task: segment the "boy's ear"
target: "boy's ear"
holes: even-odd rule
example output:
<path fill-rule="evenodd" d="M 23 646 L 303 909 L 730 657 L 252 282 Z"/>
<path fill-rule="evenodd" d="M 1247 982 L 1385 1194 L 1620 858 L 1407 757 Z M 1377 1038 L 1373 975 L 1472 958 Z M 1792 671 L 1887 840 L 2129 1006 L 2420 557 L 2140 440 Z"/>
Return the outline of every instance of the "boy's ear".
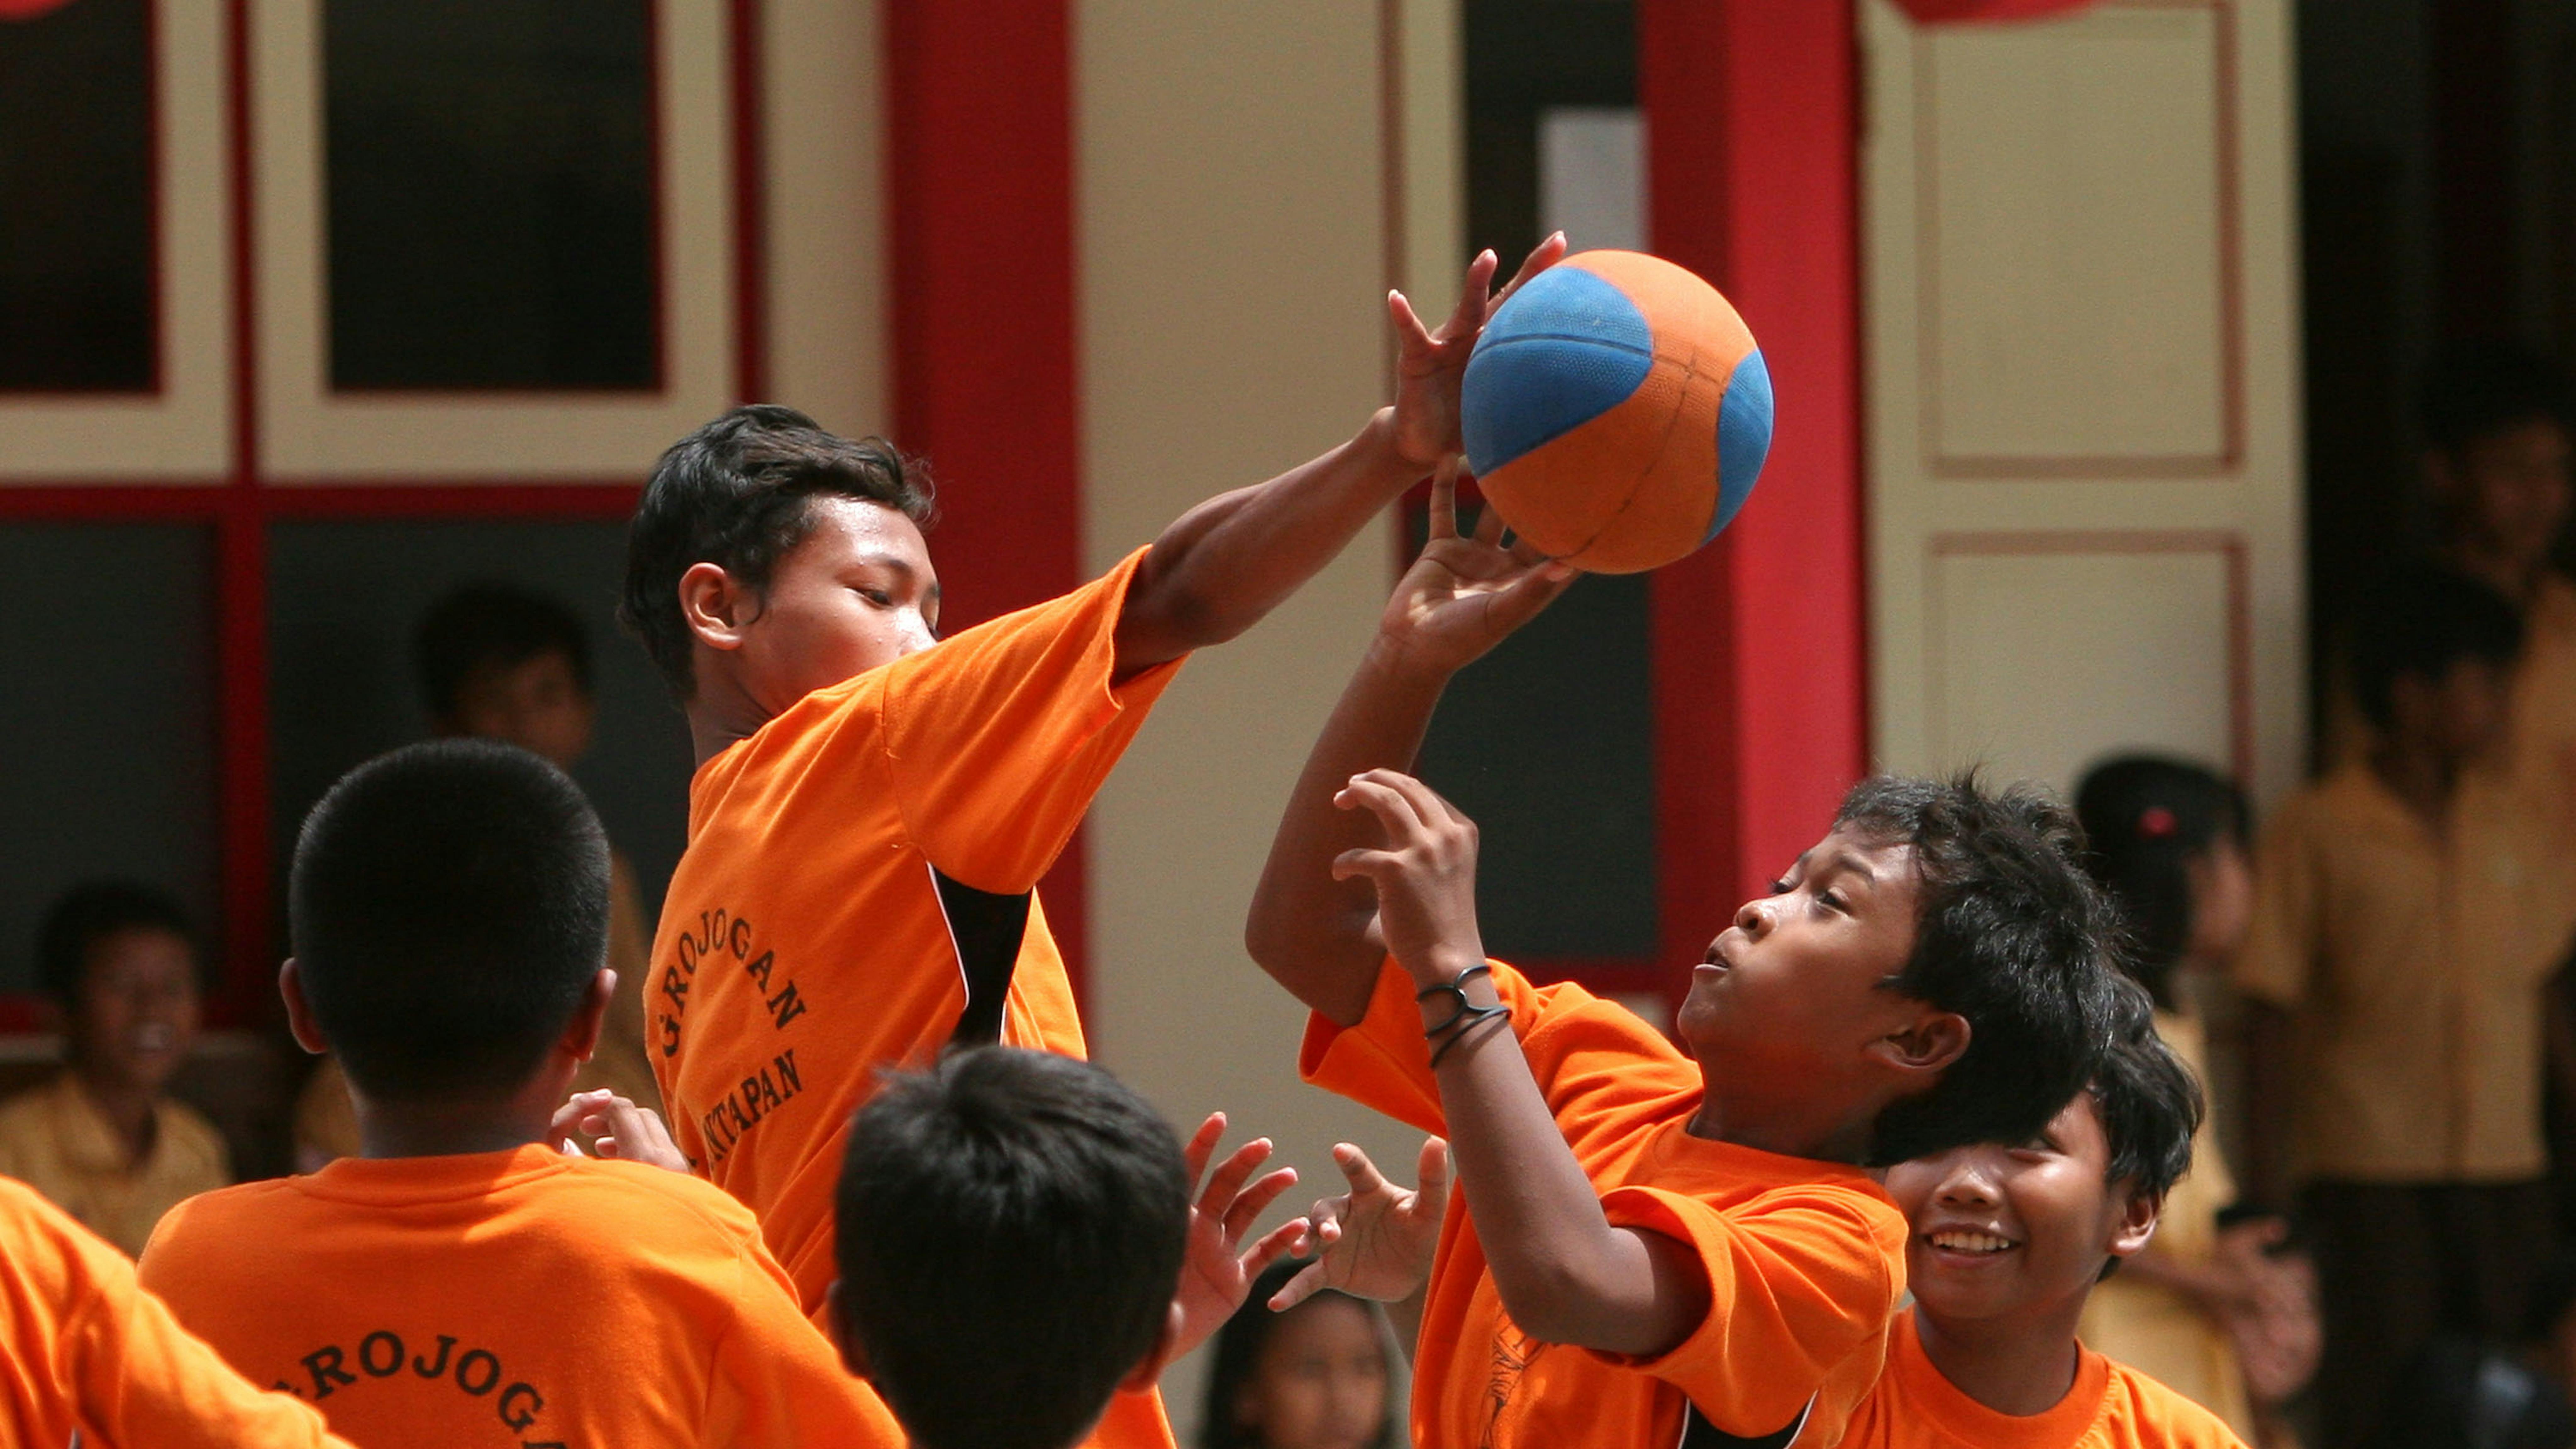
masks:
<path fill-rule="evenodd" d="M 1163 1371 L 1175 1356 L 1185 1322 L 1184 1310 L 1176 1299 L 1168 1308 L 1166 1317 L 1151 1348 L 1119 1385 L 1121 1392 L 1144 1392 L 1154 1387 Z"/>
<path fill-rule="evenodd" d="M 702 560 L 685 570 L 677 586 L 681 615 L 695 640 L 712 648 L 729 652 L 741 647 L 747 626 L 757 618 L 760 611 L 758 594 L 741 584 L 720 565 Z"/>
<path fill-rule="evenodd" d="M 285 1007 L 288 1027 L 296 1043 L 309 1054 L 324 1055 L 331 1049 L 319 1027 L 302 987 L 298 962 L 290 956 L 282 963 L 278 979 L 279 991 Z"/>
<path fill-rule="evenodd" d="M 1871 1043 L 1870 1053 L 1888 1067 L 1907 1074 L 1936 1074 L 1963 1056 L 1973 1032 L 1970 1023 L 1959 1013 L 1930 1010 L 1902 1029 Z"/>
<path fill-rule="evenodd" d="M 617 972 L 604 966 L 592 976 L 582 1001 L 568 1022 L 559 1043 L 560 1048 L 578 1061 L 588 1062 L 595 1054 L 605 1018 L 618 987 Z"/>
<path fill-rule="evenodd" d="M 2126 1193 L 2124 1212 L 2116 1223 L 2106 1249 L 2114 1257 L 2124 1259 L 2134 1255 L 2147 1246 L 2160 1220 L 2162 1199 L 2157 1196 L 2132 1190 Z"/>
<path fill-rule="evenodd" d="M 841 1281 L 836 1278 L 827 1287 L 827 1304 L 829 1319 L 844 1365 L 851 1374 L 862 1379 L 871 1378 L 871 1366 L 865 1351 L 849 1322 Z"/>

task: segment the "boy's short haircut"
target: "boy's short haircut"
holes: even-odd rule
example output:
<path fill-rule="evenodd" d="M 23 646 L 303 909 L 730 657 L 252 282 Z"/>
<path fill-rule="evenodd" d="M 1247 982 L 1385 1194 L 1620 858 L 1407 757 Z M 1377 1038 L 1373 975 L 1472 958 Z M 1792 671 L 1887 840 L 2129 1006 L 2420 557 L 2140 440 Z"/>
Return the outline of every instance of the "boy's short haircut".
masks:
<path fill-rule="evenodd" d="M 551 652 L 563 655 L 579 688 L 587 695 L 593 690 L 588 635 L 572 612 L 557 600 L 504 583 L 468 585 L 444 596 L 423 618 L 414 637 L 414 666 L 431 718 L 444 720 L 456 711 L 464 685 L 477 670 L 494 666 L 513 668 Z"/>
<path fill-rule="evenodd" d="M 2204 1115 L 2204 1096 L 2190 1069 L 2156 1032 L 2150 1004 L 2142 988 L 2126 980 L 2118 983 L 2120 1025 L 2115 1043 L 2104 1058 L 2089 1087 L 2108 1146 L 2107 1183 L 2128 1183 L 2132 1192 L 2161 1200 L 2191 1167 L 2195 1137 Z"/>
<path fill-rule="evenodd" d="M 40 990 L 67 1008 L 76 1006 L 87 971 L 89 953 L 98 942 L 118 932 L 136 928 L 164 932 L 187 942 L 196 960 L 199 990 L 209 988 L 209 964 L 187 912 L 172 895 L 155 887 L 128 879 L 103 879 L 76 884 L 55 899 L 40 921 L 36 949 L 36 977 Z"/>
<path fill-rule="evenodd" d="M 2118 976 L 2109 959 L 2113 919 L 2103 896 L 2078 863 L 2079 832 L 2070 813 L 2027 786 L 1991 793 L 1970 773 L 1945 781 L 1883 777 L 1863 780 L 1844 799 L 1836 826 L 1880 842 L 1911 845 L 1919 877 L 1918 931 L 1912 956 L 1884 987 L 1967 1019 L 1971 1033 L 1966 1049 L 1929 1090 L 1889 1105 L 1877 1120 L 1870 1165 L 1886 1165 L 1974 1143 L 2029 1141 L 2089 1081 L 2110 1041 Z"/>
<path fill-rule="evenodd" d="M 691 638 L 676 597 L 680 579 L 693 564 L 711 561 L 754 589 L 765 587 L 778 560 L 804 539 L 813 527 L 809 500 L 820 494 L 877 502 L 923 524 L 932 515 L 932 489 L 925 467 L 880 438 L 849 440 L 827 432 L 801 412 L 775 404 L 738 406 L 675 444 L 660 458 L 629 528 L 627 572 L 619 618 L 645 645 L 676 699 L 692 695 Z"/>
<path fill-rule="evenodd" d="M 2477 660 L 2500 666 L 2510 665 L 2519 653 L 2525 628 L 2519 611 L 2510 600 L 2484 583 L 2448 568 L 2424 565 L 2397 572 L 2366 593 L 2367 602 L 2353 632 L 2353 681 L 2357 701 L 2368 719 L 2383 730 L 2392 726 L 2394 681 L 2409 675 L 2437 683 L 2460 661 Z"/>
<path fill-rule="evenodd" d="M 292 945 L 307 1001 L 350 1081 L 367 1096 L 383 1100 L 490 1100 L 519 1090 L 566 1027 L 606 956 L 610 857 L 602 826 L 578 787 L 556 767 L 516 746 L 452 738 L 405 747 L 361 765 L 337 782 L 302 823 L 288 894 Z"/>
<path fill-rule="evenodd" d="M 2457 459 L 2469 446 L 2512 427 L 2536 420 L 2566 421 L 2566 378 L 2548 358 L 2516 343 L 2492 340 L 2454 345 L 2443 350 L 2428 367 L 2420 400 L 2427 444 L 2435 450 Z"/>
<path fill-rule="evenodd" d="M 891 1076 L 854 1120 L 837 1196 L 837 1259 L 842 1326 L 866 1357 L 874 1384 L 921 1449 L 1067 1449 L 1093 1426 L 1119 1386 L 1156 1347 L 1176 1291 L 1189 1227 L 1188 1181 L 1179 1140 L 1152 1108 L 1099 1067 L 1046 1052 L 993 1046 L 950 1054 L 925 1073 Z"/>

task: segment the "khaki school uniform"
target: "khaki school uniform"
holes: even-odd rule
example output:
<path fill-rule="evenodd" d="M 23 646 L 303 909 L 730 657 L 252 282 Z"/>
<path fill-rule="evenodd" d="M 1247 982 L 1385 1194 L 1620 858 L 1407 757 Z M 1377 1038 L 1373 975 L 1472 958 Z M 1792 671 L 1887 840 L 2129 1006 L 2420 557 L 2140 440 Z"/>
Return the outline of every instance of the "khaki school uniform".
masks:
<path fill-rule="evenodd" d="M 229 1153 L 219 1132 L 191 1107 L 166 1098 L 157 1103 L 153 1148 L 134 1162 L 115 1127 L 67 1072 L 0 1104 L 0 1174 L 22 1180 L 84 1226 L 131 1257 L 139 1255 L 161 1215 L 184 1198 L 232 1183 Z"/>

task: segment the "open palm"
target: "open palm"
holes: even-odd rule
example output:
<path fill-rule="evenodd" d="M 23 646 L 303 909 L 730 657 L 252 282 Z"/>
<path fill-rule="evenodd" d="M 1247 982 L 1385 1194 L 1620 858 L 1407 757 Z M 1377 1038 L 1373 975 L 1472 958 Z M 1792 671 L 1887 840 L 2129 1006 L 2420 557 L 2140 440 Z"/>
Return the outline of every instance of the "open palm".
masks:
<path fill-rule="evenodd" d="M 1472 533 L 1461 535 L 1456 522 L 1456 457 L 1444 458 L 1433 479 L 1427 544 L 1398 585 L 1381 620 L 1381 635 L 1414 662 L 1451 671 L 1477 659 L 1534 617 L 1568 587 L 1578 571 L 1543 555 L 1524 540 L 1506 540 L 1503 521 L 1490 505 L 1482 510 Z"/>

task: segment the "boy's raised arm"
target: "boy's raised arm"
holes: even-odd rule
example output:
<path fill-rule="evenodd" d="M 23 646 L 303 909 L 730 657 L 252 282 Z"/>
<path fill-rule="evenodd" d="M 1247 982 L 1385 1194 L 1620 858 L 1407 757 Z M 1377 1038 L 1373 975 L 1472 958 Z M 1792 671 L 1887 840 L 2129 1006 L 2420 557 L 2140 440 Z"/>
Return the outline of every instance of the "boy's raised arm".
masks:
<path fill-rule="evenodd" d="M 1400 344 L 1397 395 L 1351 441 L 1270 481 L 1221 495 L 1192 508 L 1162 531 L 1130 586 L 1115 632 L 1116 671 L 1123 676 L 1240 635 L 1320 570 L 1387 504 L 1459 447 L 1460 387 L 1464 369 L 1488 315 L 1519 285 L 1561 258 L 1567 248 L 1561 232 L 1541 243 L 1501 294 L 1490 292 L 1497 261 L 1489 250 L 1473 262 L 1454 313 L 1436 333 L 1426 328 L 1401 293 L 1389 293 L 1388 305 Z"/>
<path fill-rule="evenodd" d="M 1334 865 L 1334 874 L 1373 885 L 1388 949 L 1420 988 L 1425 1033 L 1442 1032 L 1433 1060 L 1450 1145 L 1497 1291 L 1515 1323 L 1542 1340 L 1644 1358 L 1677 1347 L 1708 1314 L 1708 1281 L 1689 1246 L 1668 1236 L 1609 1223 L 1597 1190 L 1576 1159 L 1532 1073 L 1486 965 L 1474 904 L 1477 833 L 1475 824 L 1422 782 L 1394 771 L 1375 770 L 1352 780 L 1337 801 L 1341 809 L 1383 827 L 1383 845 L 1350 850 Z"/>
<path fill-rule="evenodd" d="M 1332 867 L 1336 858 L 1377 838 L 1369 820 L 1337 808 L 1334 800 L 1354 776 L 1371 769 L 1409 769 L 1448 679 L 1538 613 L 1570 584 L 1574 572 L 1522 545 L 1504 545 L 1500 519 L 1489 507 L 1468 536 L 1456 530 L 1453 458 L 1434 477 L 1429 540 L 1390 598 L 1376 635 L 1322 731 L 1294 788 L 1246 918 L 1246 948 L 1255 961 L 1311 1009 L 1344 1026 L 1356 1024 L 1364 1014 L 1386 950 L 1374 923 L 1378 904 L 1366 880 L 1337 880 Z"/>

